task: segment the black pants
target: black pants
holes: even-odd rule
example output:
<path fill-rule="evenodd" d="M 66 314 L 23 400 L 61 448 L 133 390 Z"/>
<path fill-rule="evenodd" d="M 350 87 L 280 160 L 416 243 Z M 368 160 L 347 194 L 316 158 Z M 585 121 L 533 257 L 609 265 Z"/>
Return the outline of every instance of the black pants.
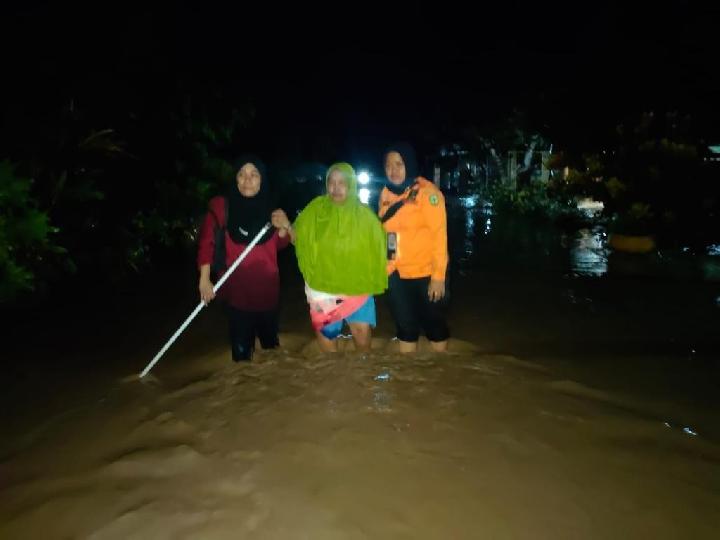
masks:
<path fill-rule="evenodd" d="M 422 329 L 429 341 L 438 342 L 449 339 L 449 331 L 446 320 L 447 297 L 437 302 L 431 302 L 428 297 L 429 276 L 421 278 L 401 279 L 397 271 L 389 276 L 389 285 L 387 295 L 391 312 L 396 324 L 398 340 L 416 343 Z"/>
<path fill-rule="evenodd" d="M 252 312 L 244 311 L 228 306 L 229 334 L 233 361 L 251 360 L 254 352 L 256 336 L 258 338 L 263 349 L 271 349 L 279 346 L 278 331 L 278 318 L 276 310 L 264 312 Z"/>

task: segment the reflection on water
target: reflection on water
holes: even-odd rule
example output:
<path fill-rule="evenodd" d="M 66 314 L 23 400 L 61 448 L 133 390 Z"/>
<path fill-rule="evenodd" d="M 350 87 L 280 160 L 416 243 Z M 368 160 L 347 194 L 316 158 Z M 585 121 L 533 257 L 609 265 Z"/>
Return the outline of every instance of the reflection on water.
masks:
<path fill-rule="evenodd" d="M 473 244 L 475 224 L 475 221 L 472 210 L 467 210 L 465 219 L 466 221 L 465 232 L 466 236 L 464 244 L 464 251 L 466 255 L 472 255 L 473 251 Z"/>
<path fill-rule="evenodd" d="M 608 256 L 609 250 L 607 246 L 604 227 L 598 226 L 591 229 L 582 229 L 577 232 L 570 251 L 571 272 L 579 276 L 601 276 L 606 274 L 608 269 Z"/>
<path fill-rule="evenodd" d="M 608 244 L 609 235 L 604 225 L 597 224 L 578 230 L 566 229 L 550 222 L 496 210 L 490 202 L 476 196 L 468 197 L 448 197 L 448 229 L 451 270 L 463 275 L 479 271 L 526 272 L 575 278 L 598 278 L 609 274 L 627 276 L 679 277 L 720 283 L 720 243 L 711 244 L 694 249 L 687 247 L 657 251 L 647 254 L 628 254 L 612 250 Z"/>
<path fill-rule="evenodd" d="M 482 206 L 481 213 L 482 216 L 485 221 L 485 225 L 483 231 L 483 235 L 487 235 L 491 233 L 492 227 L 493 205 L 489 201 L 485 201 Z"/>
<path fill-rule="evenodd" d="M 472 256 L 476 252 L 475 239 L 476 216 L 478 213 L 478 207 L 480 200 L 478 195 L 458 197 L 457 201 L 459 205 L 458 211 L 454 213 L 453 206 L 449 206 L 450 218 L 455 214 L 462 215 L 462 252 L 458 254 L 461 267 L 465 267 Z"/>
<path fill-rule="evenodd" d="M 668 428 L 672 428 L 681 429 L 681 431 L 687 435 L 692 436 L 697 436 L 698 434 L 697 432 L 690 427 L 685 426 L 680 428 L 679 426 L 675 426 L 670 423 L 666 421 L 665 423 L 664 421 L 664 426 Z"/>
<path fill-rule="evenodd" d="M 609 249 L 607 245 L 607 234 L 604 227 L 600 226 L 579 230 L 569 236 L 553 226 L 534 223 L 504 214 L 496 217 L 492 203 L 473 197 L 459 197 L 448 205 L 448 219 L 453 261 L 458 261 L 461 272 L 486 265 L 509 265 L 515 269 L 532 268 L 536 271 L 544 270 L 577 277 L 597 277 L 607 274 Z"/>
<path fill-rule="evenodd" d="M 475 208 L 479 204 L 480 199 L 478 195 L 471 195 L 469 196 L 459 197 L 459 201 L 462 207 L 469 209 Z"/>

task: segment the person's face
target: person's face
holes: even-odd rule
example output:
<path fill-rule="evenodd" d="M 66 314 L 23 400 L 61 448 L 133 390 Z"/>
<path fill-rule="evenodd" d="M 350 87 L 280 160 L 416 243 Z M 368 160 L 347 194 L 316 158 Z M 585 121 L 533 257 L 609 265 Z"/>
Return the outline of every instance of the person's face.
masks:
<path fill-rule="evenodd" d="M 405 181 L 406 173 L 405 165 L 401 155 L 397 152 L 388 152 L 385 161 L 385 170 L 387 178 L 394 184 L 399 185 Z"/>
<path fill-rule="evenodd" d="M 259 192 L 262 179 L 259 170 L 251 163 L 246 163 L 238 172 L 236 178 L 238 189 L 242 196 L 250 198 L 253 197 Z"/>
<path fill-rule="evenodd" d="M 342 204 L 347 199 L 348 191 L 348 185 L 342 172 L 335 170 L 329 175 L 327 186 L 328 195 L 333 202 L 337 204 Z"/>

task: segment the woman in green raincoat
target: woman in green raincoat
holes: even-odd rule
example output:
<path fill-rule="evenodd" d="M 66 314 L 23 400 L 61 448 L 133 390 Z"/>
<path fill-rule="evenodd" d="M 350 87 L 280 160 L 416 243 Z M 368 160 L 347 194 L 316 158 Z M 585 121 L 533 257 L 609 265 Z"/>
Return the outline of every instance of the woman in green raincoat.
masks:
<path fill-rule="evenodd" d="M 336 163 L 329 168 L 326 177 L 326 194 L 317 197 L 307 205 L 295 221 L 293 234 L 299 267 L 304 278 L 311 319 L 321 350 L 328 352 L 337 351 L 337 339 L 342 329 L 343 321 L 348 322 L 357 350 L 369 350 L 371 343 L 371 329 L 376 323 L 374 295 L 383 293 L 387 287 L 386 256 L 386 237 L 381 224 L 376 215 L 358 199 L 357 178 L 354 169 L 347 163 Z"/>

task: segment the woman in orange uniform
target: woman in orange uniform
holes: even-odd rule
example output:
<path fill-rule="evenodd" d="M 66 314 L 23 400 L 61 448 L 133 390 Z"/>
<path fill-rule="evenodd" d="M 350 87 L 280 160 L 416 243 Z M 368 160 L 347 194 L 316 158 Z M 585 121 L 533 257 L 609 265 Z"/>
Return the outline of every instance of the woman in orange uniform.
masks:
<path fill-rule="evenodd" d="M 441 192 L 433 183 L 418 175 L 417 162 L 413 148 L 408 143 L 399 143 L 389 147 L 384 154 L 386 181 L 379 200 L 379 215 L 388 236 L 388 272 L 389 276 L 388 295 L 391 312 L 396 324 L 401 353 L 417 351 L 417 342 L 422 329 L 435 351 L 446 352 L 449 333 L 445 315 L 446 301 L 446 274 L 448 263 L 446 213 L 444 197 Z"/>

